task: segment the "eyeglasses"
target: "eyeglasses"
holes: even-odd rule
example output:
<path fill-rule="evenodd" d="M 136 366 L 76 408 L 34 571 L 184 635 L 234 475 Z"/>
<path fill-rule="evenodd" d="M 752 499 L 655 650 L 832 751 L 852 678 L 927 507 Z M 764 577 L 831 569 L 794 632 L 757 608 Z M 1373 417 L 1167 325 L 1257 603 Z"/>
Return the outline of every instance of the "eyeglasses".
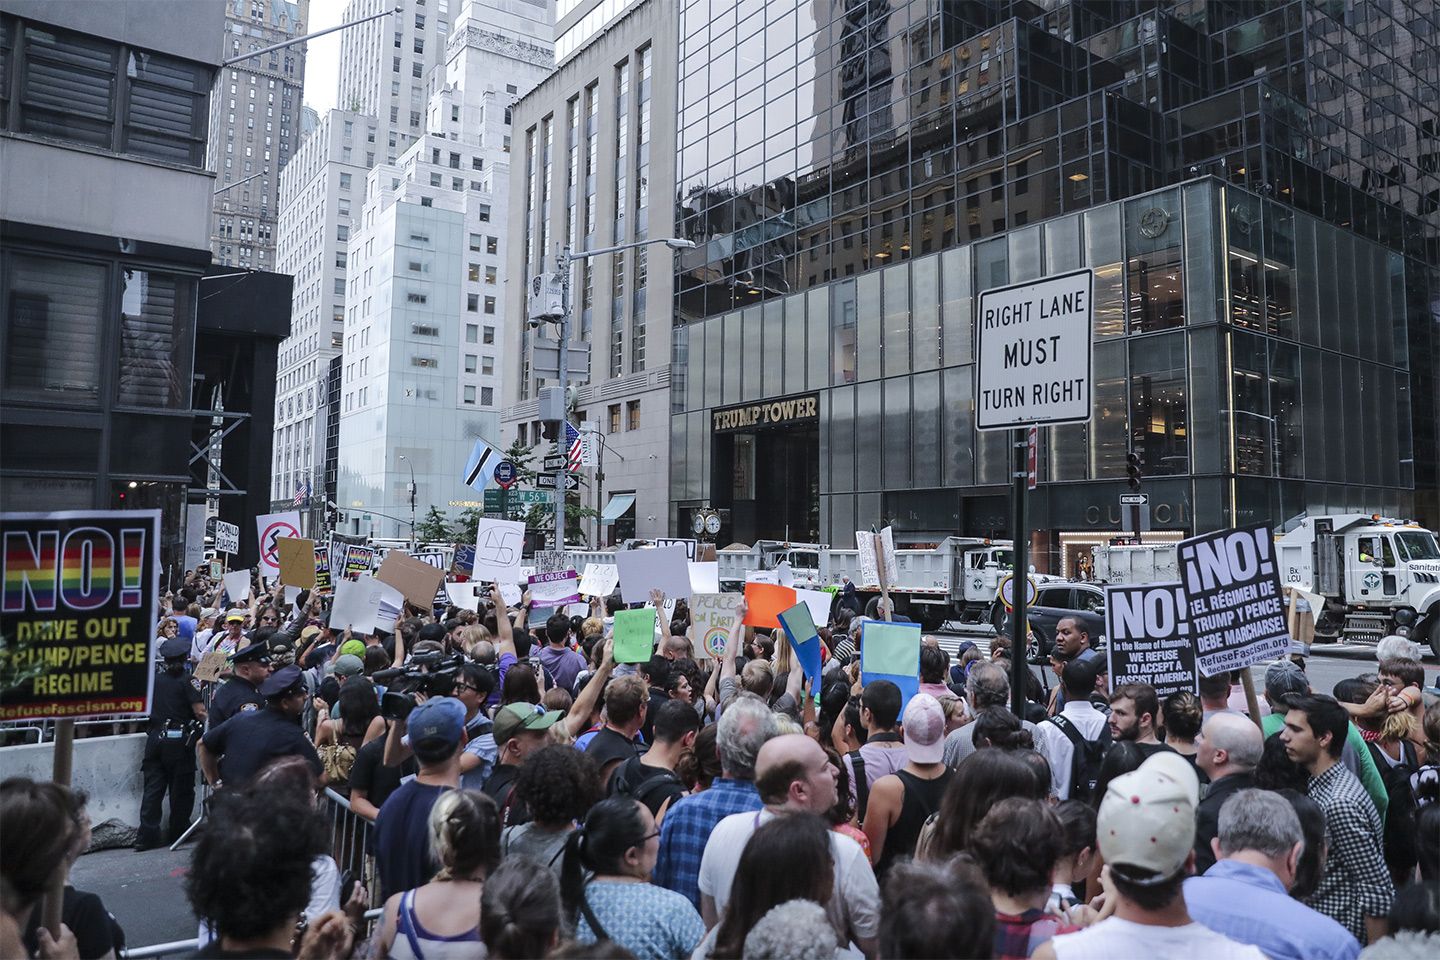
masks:
<path fill-rule="evenodd" d="M 260 618 L 261 622 L 270 621 L 274 622 L 278 622 L 278 617 L 271 615 L 267 615 Z"/>
<path fill-rule="evenodd" d="M 458 692 L 467 690 L 479 692 L 477 686 L 462 682 L 456 682 L 453 689 Z"/>
<path fill-rule="evenodd" d="M 651 839 L 657 838 L 661 835 L 661 831 L 657 828 L 654 832 L 646 835 L 639 840 L 635 846 L 642 846 Z"/>

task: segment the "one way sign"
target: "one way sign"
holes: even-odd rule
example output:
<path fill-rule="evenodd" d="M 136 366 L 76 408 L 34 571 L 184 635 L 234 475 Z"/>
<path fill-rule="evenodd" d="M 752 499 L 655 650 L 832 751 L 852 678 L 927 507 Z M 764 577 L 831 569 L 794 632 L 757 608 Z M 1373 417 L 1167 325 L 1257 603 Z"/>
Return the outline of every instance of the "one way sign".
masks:
<path fill-rule="evenodd" d="M 556 480 L 555 475 L 542 473 L 537 476 L 537 487 L 554 489 L 556 486 Z M 566 492 L 578 489 L 579 485 L 579 479 L 577 475 L 573 474 L 565 474 L 565 488 Z"/>

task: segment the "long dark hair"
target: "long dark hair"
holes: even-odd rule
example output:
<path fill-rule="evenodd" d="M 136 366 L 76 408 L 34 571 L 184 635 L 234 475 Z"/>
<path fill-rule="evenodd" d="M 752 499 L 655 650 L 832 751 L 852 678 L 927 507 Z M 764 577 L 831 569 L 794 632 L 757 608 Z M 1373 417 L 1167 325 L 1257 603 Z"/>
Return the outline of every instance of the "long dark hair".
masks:
<path fill-rule="evenodd" d="M 578 908 L 584 891 L 586 874 L 620 874 L 625 852 L 645 842 L 646 830 L 642 804 L 633 798 L 616 796 L 605 799 L 590 809 L 584 825 L 571 832 L 565 847 L 561 876 L 561 890 L 564 909 L 572 916 Z"/>
<path fill-rule="evenodd" d="M 341 686 L 336 711 L 343 722 L 343 735 L 353 737 L 363 737 L 374 718 L 379 715 L 379 706 L 377 693 L 373 682 L 365 676 L 351 676 Z"/>
<path fill-rule="evenodd" d="M 481 899 L 481 935 L 492 958 L 520 958 L 544 956 L 560 926 L 558 885 L 550 868 L 522 856 L 515 856 L 506 859 L 486 880 Z"/>
<path fill-rule="evenodd" d="M 967 848 L 972 830 L 992 807 L 1001 800 L 1011 797 L 1043 799 L 1048 796 L 1050 782 L 1042 784 L 1034 768 L 1018 752 L 983 746 L 961 762 L 942 797 L 938 814 L 936 840 L 929 859 L 943 861 Z"/>
<path fill-rule="evenodd" d="M 724 916 L 719 925 L 715 944 L 709 953 L 710 960 L 740 960 L 746 935 L 775 906 L 794 899 L 808 899 L 822 904 L 828 898 L 825 880 L 833 878 L 829 829 L 824 820 L 813 814 L 798 813 L 778 817 L 758 828 L 747 843 L 738 863 Z"/>

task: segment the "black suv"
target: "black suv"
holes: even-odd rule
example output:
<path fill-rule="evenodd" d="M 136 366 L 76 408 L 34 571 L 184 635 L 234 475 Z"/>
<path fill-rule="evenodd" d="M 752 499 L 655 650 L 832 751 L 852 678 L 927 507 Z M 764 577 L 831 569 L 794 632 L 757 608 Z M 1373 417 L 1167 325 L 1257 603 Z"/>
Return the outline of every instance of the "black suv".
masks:
<path fill-rule="evenodd" d="M 1030 651 L 1030 658 L 1039 662 L 1048 662 L 1049 653 L 1054 643 L 1055 632 L 1059 619 L 1075 616 L 1084 624 L 1089 635 L 1092 648 L 1103 649 L 1105 629 L 1105 608 L 1103 587 L 1094 584 L 1079 582 L 1045 584 L 1038 586 L 1035 603 L 1028 608 L 1028 617 L 1031 629 L 1035 635 L 1038 647 Z M 1011 613 L 1006 613 L 1001 632 L 1009 634 Z"/>

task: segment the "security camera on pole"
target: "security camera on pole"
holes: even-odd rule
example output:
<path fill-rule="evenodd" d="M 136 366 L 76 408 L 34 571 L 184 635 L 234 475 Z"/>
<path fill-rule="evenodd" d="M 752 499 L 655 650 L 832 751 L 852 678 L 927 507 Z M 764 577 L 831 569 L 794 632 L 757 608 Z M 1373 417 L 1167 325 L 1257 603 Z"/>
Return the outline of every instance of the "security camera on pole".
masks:
<path fill-rule="evenodd" d="M 1029 464 L 1028 430 L 1039 426 L 1084 422 L 1091 418 L 1093 385 L 1092 338 L 1093 272 L 1089 268 L 983 291 L 977 299 L 975 323 L 977 351 L 975 405 L 977 430 L 1012 430 L 1014 438 L 1013 477 L 1013 514 L 1014 572 L 1018 578 L 1029 574 L 1029 533 L 1027 515 Z M 1029 598 L 1025 589 L 1013 590 L 1012 639 L 1012 710 L 1023 719 L 1028 661 L 1027 625 Z"/>
<path fill-rule="evenodd" d="M 529 290 L 529 326 L 535 330 L 543 323 L 556 322 L 558 342 L 554 350 L 555 366 L 548 364 L 550 350 L 536 339 L 532 353 L 532 372 L 535 376 L 555 380 L 560 386 L 542 388 L 539 395 L 540 419 L 554 423 L 556 447 L 555 454 L 561 460 L 555 472 L 555 550 L 564 550 L 565 505 L 567 465 L 566 434 L 564 427 L 571 404 L 569 384 L 572 374 L 570 367 L 570 265 L 574 261 L 662 242 L 676 251 L 695 247 L 692 241 L 676 238 L 657 238 L 575 253 L 566 245 L 558 257 L 556 273 L 548 276 L 542 274 L 531 279 Z M 577 380 L 589 380 L 588 344 L 575 344 L 576 349 L 585 351 L 584 369 L 573 372 Z"/>

